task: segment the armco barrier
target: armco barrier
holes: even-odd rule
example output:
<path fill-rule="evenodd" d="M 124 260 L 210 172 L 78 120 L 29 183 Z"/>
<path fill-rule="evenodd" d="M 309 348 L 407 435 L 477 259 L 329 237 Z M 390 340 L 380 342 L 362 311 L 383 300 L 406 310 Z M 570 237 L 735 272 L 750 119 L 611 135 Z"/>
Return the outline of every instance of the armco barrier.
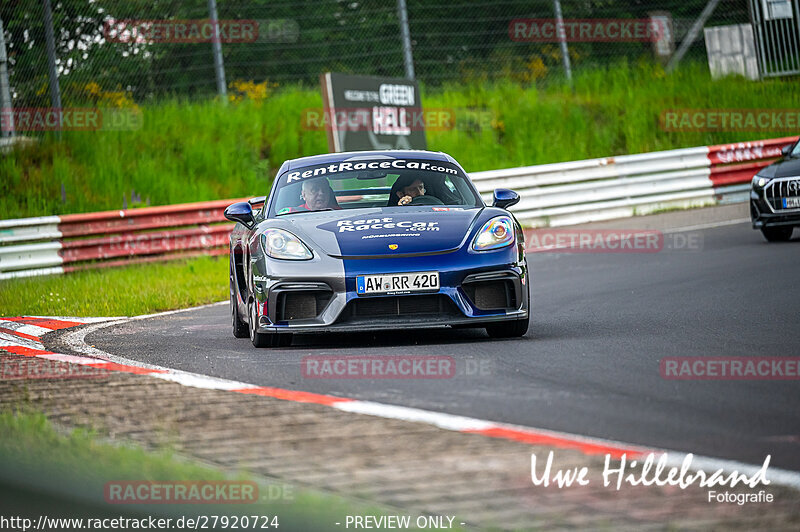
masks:
<path fill-rule="evenodd" d="M 775 139 L 640 154 L 472 173 L 471 177 L 487 203 L 494 188 L 512 188 L 523 198 L 512 210 L 524 224 L 532 227 L 559 226 L 631 216 L 666 208 L 698 206 L 747 200 L 752 175 L 779 157 L 782 147 L 797 141 L 798 136 Z M 238 199 L 207 202 L 94 213 L 7 220 L 0 220 L 0 279 L 67 272 L 88 268 L 97 268 L 199 255 L 225 255 L 232 224 L 224 222 L 223 209 Z"/>
<path fill-rule="evenodd" d="M 492 190 L 496 188 L 510 188 L 520 193 L 522 200 L 512 210 L 524 224 L 532 226 L 560 226 L 632 216 L 668 208 L 683 208 L 746 200 L 749 181 L 756 172 L 780 156 L 781 148 L 796 141 L 798 136 L 776 139 L 639 154 L 472 173 L 471 178 L 486 201 L 490 201 Z"/>
<path fill-rule="evenodd" d="M 722 203 L 742 202 L 749 199 L 750 179 L 762 168 L 767 166 L 780 156 L 782 147 L 797 141 L 799 137 L 790 137 L 775 139 L 713 146 L 709 147 L 709 160 L 711 164 L 710 178 L 714 191 L 715 197 Z"/>
<path fill-rule="evenodd" d="M 219 255 L 227 252 L 228 237 L 233 225 L 225 220 L 223 213 L 225 208 L 238 199 L 103 212 L 7 220 L 0 220 L 0 279 L 38 275 L 64 273 L 87 268 L 98 268 L 200 255 Z"/>

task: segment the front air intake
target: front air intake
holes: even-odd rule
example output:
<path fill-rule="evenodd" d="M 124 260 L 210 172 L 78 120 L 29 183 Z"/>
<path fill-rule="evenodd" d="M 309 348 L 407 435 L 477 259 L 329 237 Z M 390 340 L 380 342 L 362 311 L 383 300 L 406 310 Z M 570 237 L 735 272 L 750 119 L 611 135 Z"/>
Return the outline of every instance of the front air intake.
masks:
<path fill-rule="evenodd" d="M 514 285 L 510 279 L 496 279 L 498 280 L 476 281 L 469 282 L 463 284 L 463 290 L 476 308 L 480 310 L 501 310 L 516 309 L 517 305 L 515 294 Z"/>
<path fill-rule="evenodd" d="M 331 293 L 326 291 L 287 291 L 279 295 L 277 303 L 278 309 L 277 321 L 287 321 L 305 319 L 314 319 L 320 314 L 331 299 Z"/>

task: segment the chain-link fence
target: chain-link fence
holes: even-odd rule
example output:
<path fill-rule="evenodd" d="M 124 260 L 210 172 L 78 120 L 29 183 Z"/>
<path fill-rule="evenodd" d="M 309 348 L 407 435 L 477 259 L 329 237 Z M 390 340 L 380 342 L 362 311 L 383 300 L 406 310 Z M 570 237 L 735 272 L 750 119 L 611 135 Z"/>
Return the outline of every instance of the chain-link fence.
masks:
<path fill-rule="evenodd" d="M 415 77 L 427 86 L 504 78 L 523 83 L 544 83 L 564 77 L 568 69 L 574 72 L 613 64 L 619 60 L 666 62 L 681 45 L 709 3 L 705 0 L 406 0 Z M 13 107 L 52 106 L 44 4 L 52 5 L 54 59 L 62 105 L 140 103 L 172 96 L 184 98 L 211 97 L 219 93 L 213 50 L 215 38 L 208 34 L 211 2 L 200 0 L 3 0 L 1 11 L 8 62 L 10 94 Z M 402 3 L 395 0 L 219 0 L 217 6 L 224 86 L 234 96 L 243 90 L 269 90 L 276 85 L 302 84 L 316 88 L 320 73 L 327 71 L 401 77 L 405 74 L 399 10 Z M 748 6 L 746 0 L 721 0 L 705 22 L 705 26 L 749 22 Z M 687 49 L 684 60 L 706 60 L 702 31 Z M 559 11 L 569 35 L 551 31 Z M 653 34 L 638 35 L 637 23 L 660 29 Z"/>

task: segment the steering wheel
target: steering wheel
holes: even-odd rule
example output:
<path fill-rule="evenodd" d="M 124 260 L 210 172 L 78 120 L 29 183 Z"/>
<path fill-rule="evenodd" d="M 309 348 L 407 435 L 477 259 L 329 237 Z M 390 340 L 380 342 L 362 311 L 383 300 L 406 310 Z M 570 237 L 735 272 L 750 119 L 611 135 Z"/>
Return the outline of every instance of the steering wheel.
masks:
<path fill-rule="evenodd" d="M 432 205 L 444 205 L 444 203 L 438 198 L 434 196 L 422 195 L 413 198 L 409 205 L 413 206 Z"/>

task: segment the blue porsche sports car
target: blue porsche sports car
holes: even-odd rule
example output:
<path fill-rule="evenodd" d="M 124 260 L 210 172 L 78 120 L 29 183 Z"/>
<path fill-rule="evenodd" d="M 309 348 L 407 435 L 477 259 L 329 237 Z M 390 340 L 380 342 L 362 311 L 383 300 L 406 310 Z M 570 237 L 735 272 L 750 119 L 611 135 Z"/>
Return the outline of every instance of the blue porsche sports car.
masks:
<path fill-rule="evenodd" d="M 493 337 L 524 336 L 529 324 L 529 283 L 522 228 L 507 208 L 519 201 L 519 196 L 511 190 L 496 189 L 492 206 L 486 206 L 461 166 L 451 157 L 443 153 L 393 150 L 328 154 L 287 161 L 281 166 L 268 198 L 258 198 L 229 206 L 224 215 L 237 223 L 230 238 L 230 297 L 233 334 L 237 337 L 250 337 L 255 347 L 290 345 L 293 333 L 353 330 L 435 327 L 482 327 Z"/>

